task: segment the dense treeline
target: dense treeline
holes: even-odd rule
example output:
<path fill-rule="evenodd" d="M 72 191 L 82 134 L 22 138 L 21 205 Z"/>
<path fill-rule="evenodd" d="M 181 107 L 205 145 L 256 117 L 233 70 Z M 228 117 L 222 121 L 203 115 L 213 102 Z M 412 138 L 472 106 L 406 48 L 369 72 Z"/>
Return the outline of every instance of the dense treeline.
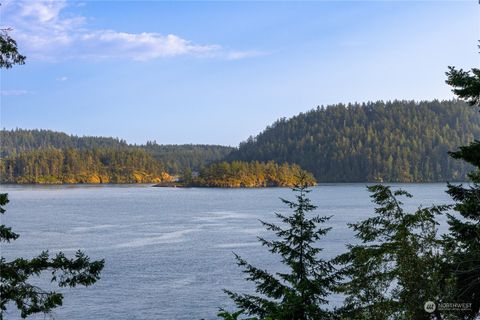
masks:
<path fill-rule="evenodd" d="M 48 149 L 73 149 L 84 152 L 95 149 L 144 150 L 153 156 L 170 175 L 181 175 L 221 161 L 252 161 L 284 163 L 294 163 L 313 173 L 317 180 L 323 182 L 387 181 L 398 182 L 462 181 L 471 167 L 448 156 L 447 152 L 456 150 L 456 146 L 466 144 L 480 136 L 480 116 L 459 100 L 420 102 L 409 101 L 377 102 L 321 107 L 288 119 L 281 119 L 258 135 L 240 144 L 239 149 L 215 145 L 162 145 L 150 141 L 143 145 L 130 145 L 121 139 L 100 137 L 78 137 L 48 130 L 0 130 L 1 157 L 17 157 L 26 151 Z"/>
<path fill-rule="evenodd" d="M 147 142 L 146 145 L 132 145 L 123 140 L 117 138 L 103 137 L 92 137 L 86 136 L 80 137 L 50 130 L 31 130 L 18 129 L 14 130 L 0 130 L 0 156 L 5 157 L 18 154 L 25 151 L 44 149 L 66 149 L 70 148 L 78 150 L 91 150 L 97 148 L 105 148 L 130 149 L 135 148 L 145 150 L 152 154 L 154 158 L 161 162 L 165 168 L 165 170 L 171 174 L 180 174 L 189 169 L 190 170 L 198 171 L 201 167 L 215 161 L 220 161 L 234 149 L 230 147 L 215 145 L 195 145 L 191 144 L 183 145 L 161 145 L 154 142 Z"/>
<path fill-rule="evenodd" d="M 452 181 L 465 180 L 470 167 L 448 156 L 447 152 L 456 150 L 457 146 L 465 144 L 480 136 L 480 116 L 463 102 L 457 100 L 449 101 L 434 101 L 417 102 L 411 101 L 373 102 L 358 104 L 341 104 L 318 108 L 289 119 L 281 119 L 255 137 L 250 137 L 247 141 L 240 144 L 239 149 L 227 156 L 227 160 L 288 162 L 298 164 L 304 169 L 313 173 L 319 182 L 347 182 L 380 181 L 403 182 Z"/>
<path fill-rule="evenodd" d="M 173 174 L 182 174 L 186 171 L 199 171 L 201 167 L 223 159 L 235 148 L 225 146 L 215 145 L 196 145 L 192 144 L 178 145 L 161 145 L 154 142 L 148 142 L 142 148 L 151 153 L 153 157 L 163 163 L 167 171 Z"/>
<path fill-rule="evenodd" d="M 13 154 L 17 154 L 26 151 L 55 148 L 56 149 L 64 149 L 71 148 L 81 150 L 87 150 L 95 148 L 121 148 L 128 147 L 126 141 L 117 138 L 103 137 L 90 137 L 88 136 L 80 137 L 73 135 L 69 135 L 65 133 L 48 130 L 25 130 L 21 129 L 9 130 L 0 130 L 0 141 L 1 145 L 0 156 L 5 157 Z"/>
<path fill-rule="evenodd" d="M 187 185 L 211 187 L 272 187 L 293 186 L 298 180 L 298 176 L 304 175 L 308 185 L 314 185 L 316 182 L 313 175 L 303 170 L 297 165 L 290 165 L 286 163 L 281 165 L 277 164 L 272 161 L 266 163 L 256 162 L 248 162 L 234 161 L 230 163 L 226 162 L 217 163 L 201 169 L 198 176 L 194 177 L 188 176 L 184 178 Z"/>
<path fill-rule="evenodd" d="M 144 150 L 129 148 L 122 149 L 108 148 L 98 148 L 83 150 L 79 150 L 71 148 L 63 149 L 48 148 L 15 153 L 0 160 L 0 183 L 38 183 L 43 184 L 66 183 L 147 183 L 171 180 L 171 176 L 166 173 L 163 165 Z"/>

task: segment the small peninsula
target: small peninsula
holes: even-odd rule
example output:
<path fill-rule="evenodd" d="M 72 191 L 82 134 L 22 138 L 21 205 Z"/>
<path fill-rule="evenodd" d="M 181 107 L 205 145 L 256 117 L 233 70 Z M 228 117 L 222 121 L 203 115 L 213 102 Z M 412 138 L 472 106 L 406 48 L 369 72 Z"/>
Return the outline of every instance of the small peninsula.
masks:
<path fill-rule="evenodd" d="M 212 164 L 201 169 L 198 173 L 194 174 L 189 171 L 185 172 L 182 178 L 177 181 L 167 181 L 154 185 L 158 187 L 207 187 L 230 188 L 250 188 L 273 187 L 291 187 L 295 185 L 300 175 L 304 176 L 308 184 L 312 186 L 316 184 L 316 181 L 312 174 L 302 169 L 298 165 L 285 163 L 279 164 L 272 161 L 266 162 L 261 162 L 255 161 L 249 162 L 239 161 L 223 162 Z"/>

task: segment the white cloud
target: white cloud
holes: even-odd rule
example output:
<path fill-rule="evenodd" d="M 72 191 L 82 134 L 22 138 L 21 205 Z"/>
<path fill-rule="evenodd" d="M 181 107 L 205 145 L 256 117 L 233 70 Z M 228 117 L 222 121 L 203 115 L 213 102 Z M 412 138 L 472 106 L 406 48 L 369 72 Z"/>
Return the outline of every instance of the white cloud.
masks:
<path fill-rule="evenodd" d="M 268 55 L 268 53 L 267 52 L 257 51 L 251 50 L 253 51 L 234 51 L 227 53 L 226 58 L 229 60 L 237 60 L 242 59 L 255 57 Z"/>
<path fill-rule="evenodd" d="M 58 81 L 63 81 L 61 82 L 68 80 L 68 77 L 66 76 L 62 76 L 55 79 Z"/>
<path fill-rule="evenodd" d="M 0 95 L 3 96 L 20 96 L 25 95 L 29 93 L 29 91 L 25 90 L 0 90 Z"/>
<path fill-rule="evenodd" d="M 118 32 L 111 30 L 100 30 L 83 34 L 81 38 L 82 42 L 99 45 L 97 49 L 103 58 L 114 57 L 127 57 L 132 59 L 141 61 L 164 57 L 170 57 L 182 55 L 203 55 L 213 53 L 221 49 L 219 45 L 198 45 L 194 44 L 189 41 L 172 34 L 165 36 L 155 33 L 141 33 L 137 34 L 122 32 Z"/>
<path fill-rule="evenodd" d="M 2 4 L 1 8 L 3 19 L 2 24 L 13 28 L 12 34 L 22 51 L 27 54 L 29 58 L 40 59 L 54 60 L 61 56 L 65 56 L 68 50 L 71 50 L 75 42 L 75 39 L 85 23 L 85 18 L 80 16 L 75 16 L 63 17 L 62 12 L 67 6 L 66 0 L 48 0 L 46 1 L 8 1 Z"/>
<path fill-rule="evenodd" d="M 40 2 L 31 1 L 27 2 L 21 3 L 21 9 L 20 14 L 25 17 L 31 17 L 41 22 L 46 22 L 58 19 L 61 11 L 66 5 L 66 1 L 46 1 Z"/>
<path fill-rule="evenodd" d="M 7 1 L 2 5 L 5 19 L 3 23 L 14 28 L 13 35 L 24 52 L 29 58 L 45 60 L 55 60 L 75 58 L 92 59 L 109 59 L 116 58 L 142 61 L 167 57 L 172 57 L 186 55 L 215 57 L 234 60 L 257 56 L 265 54 L 255 51 L 238 51 L 226 52 L 220 45 L 210 44 L 198 44 L 173 34 L 164 35 L 157 33 L 149 32 L 135 33 L 121 32 L 114 30 L 96 30 L 88 29 L 86 17 L 72 14 L 69 10 L 71 4 L 64 0 L 24 1 Z"/>

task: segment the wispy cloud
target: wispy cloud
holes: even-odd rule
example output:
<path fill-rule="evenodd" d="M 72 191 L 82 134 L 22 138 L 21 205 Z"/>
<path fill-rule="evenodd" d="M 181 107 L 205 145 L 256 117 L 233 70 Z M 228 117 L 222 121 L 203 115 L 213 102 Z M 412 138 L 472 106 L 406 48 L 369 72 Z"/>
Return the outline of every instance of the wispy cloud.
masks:
<path fill-rule="evenodd" d="M 20 4 L 20 15 L 25 17 L 26 16 L 32 17 L 37 20 L 41 22 L 48 22 L 54 20 L 58 20 L 61 11 L 66 5 L 66 1 L 55 1 L 37 2 L 31 1 L 29 2 L 25 2 Z"/>
<path fill-rule="evenodd" d="M 226 58 L 229 60 L 236 60 L 248 58 L 263 56 L 268 55 L 269 53 L 261 51 L 258 51 L 252 50 L 250 51 L 235 51 L 229 52 L 226 54 Z"/>
<path fill-rule="evenodd" d="M 25 95 L 30 93 L 29 91 L 25 90 L 0 90 L 0 95 L 3 96 L 20 96 Z"/>
<path fill-rule="evenodd" d="M 174 34 L 163 35 L 155 32 L 130 33 L 107 29 L 97 30 L 88 28 L 86 17 L 72 14 L 68 9 L 70 4 L 65 0 L 47 0 L 45 1 L 6 1 L 2 7 L 4 11 L 4 24 L 13 28 L 15 36 L 19 44 L 31 58 L 46 60 L 53 60 L 77 58 L 92 59 L 109 59 L 116 58 L 142 61 L 167 57 L 172 57 L 185 55 L 214 57 L 234 60 L 263 55 L 256 51 L 237 51 L 227 52 L 218 44 L 198 44 Z"/>
<path fill-rule="evenodd" d="M 119 58 L 124 57 L 141 61 L 164 57 L 170 57 L 182 55 L 203 55 L 216 53 L 222 48 L 217 45 L 197 45 L 176 35 L 171 34 L 164 36 L 157 33 L 141 33 L 137 34 L 122 32 L 118 32 L 111 30 L 100 30 L 98 31 L 84 33 L 80 39 L 82 42 L 97 46 L 95 55 L 102 58 Z"/>
<path fill-rule="evenodd" d="M 66 81 L 68 80 L 68 77 L 66 76 L 62 76 L 55 79 L 58 81 L 63 81 L 61 82 Z"/>

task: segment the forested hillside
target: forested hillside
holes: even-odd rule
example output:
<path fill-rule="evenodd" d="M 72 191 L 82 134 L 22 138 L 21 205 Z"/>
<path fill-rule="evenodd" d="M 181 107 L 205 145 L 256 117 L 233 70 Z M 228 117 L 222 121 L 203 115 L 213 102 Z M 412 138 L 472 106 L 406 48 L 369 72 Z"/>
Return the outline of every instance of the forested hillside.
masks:
<path fill-rule="evenodd" d="M 80 137 L 50 130 L 28 130 L 19 129 L 15 130 L 0 130 L 0 156 L 3 158 L 12 155 L 16 155 L 24 151 L 28 151 L 44 149 L 60 149 L 64 150 L 69 148 L 81 151 L 101 148 L 124 149 L 130 149 L 135 148 L 148 151 L 155 159 L 161 162 L 167 172 L 171 174 L 182 174 L 186 169 L 195 170 L 199 170 L 203 166 L 215 161 L 223 160 L 227 154 L 231 152 L 233 148 L 224 146 L 214 145 L 161 145 L 154 142 L 149 142 L 145 145 L 130 145 L 126 141 L 117 138 L 103 137 L 92 137 L 86 136 Z"/>
<path fill-rule="evenodd" d="M 261 133 L 240 144 L 239 148 L 228 156 L 226 160 L 290 162 L 298 164 L 304 169 L 313 173 L 319 182 L 356 182 L 375 181 L 408 182 L 444 181 L 465 180 L 468 169 L 463 163 L 448 156 L 447 152 L 456 150 L 457 146 L 467 144 L 480 136 L 480 115 L 461 101 L 439 101 L 419 102 L 409 101 L 375 102 L 345 105 L 341 104 L 318 108 L 289 119 L 280 119 Z"/>
<path fill-rule="evenodd" d="M 296 164 L 313 174 L 318 182 L 355 182 L 378 181 L 401 182 L 455 181 L 464 180 L 469 169 L 465 164 L 448 156 L 448 151 L 455 151 L 456 146 L 467 144 L 476 138 L 480 138 L 480 115 L 460 101 L 394 101 L 345 105 L 341 104 L 318 108 L 289 119 L 280 119 L 257 136 L 250 138 L 236 149 L 215 145 L 162 145 L 152 142 L 142 145 L 129 145 L 126 141 L 116 138 L 94 137 L 78 137 L 48 130 L 0 130 L 2 165 L 1 182 L 23 182 L 106 181 L 113 182 L 156 181 L 164 172 L 173 175 L 199 171 L 203 168 L 222 161 L 232 162 L 237 160 Z M 75 154 L 81 166 L 70 166 L 71 153 Z M 128 164 L 120 162 L 122 157 L 129 157 Z"/>
<path fill-rule="evenodd" d="M 53 148 L 60 149 L 65 149 L 70 148 L 84 150 L 95 148 L 121 148 L 128 147 L 126 141 L 117 138 L 103 137 L 87 137 L 89 136 L 80 137 L 73 135 L 67 135 L 66 133 L 47 130 L 29 130 L 18 129 L 14 130 L 0 130 L 0 156 L 3 157 L 25 151 Z"/>
<path fill-rule="evenodd" d="M 225 146 L 215 145 L 196 145 L 192 144 L 176 145 L 162 145 L 152 142 L 148 142 L 145 146 L 140 147 L 152 154 L 153 157 L 163 163 L 168 172 L 174 174 L 178 173 L 182 174 L 186 171 L 197 171 L 204 166 L 224 159 L 234 148 Z"/>
<path fill-rule="evenodd" d="M 25 151 L 7 156 L 0 161 L 0 183 L 38 183 L 42 184 L 73 183 L 151 183 L 171 180 L 162 164 L 156 160 L 145 150 L 135 149 L 95 148 L 87 150 L 80 150 L 71 148 L 63 149 L 46 148 L 35 150 Z"/>

